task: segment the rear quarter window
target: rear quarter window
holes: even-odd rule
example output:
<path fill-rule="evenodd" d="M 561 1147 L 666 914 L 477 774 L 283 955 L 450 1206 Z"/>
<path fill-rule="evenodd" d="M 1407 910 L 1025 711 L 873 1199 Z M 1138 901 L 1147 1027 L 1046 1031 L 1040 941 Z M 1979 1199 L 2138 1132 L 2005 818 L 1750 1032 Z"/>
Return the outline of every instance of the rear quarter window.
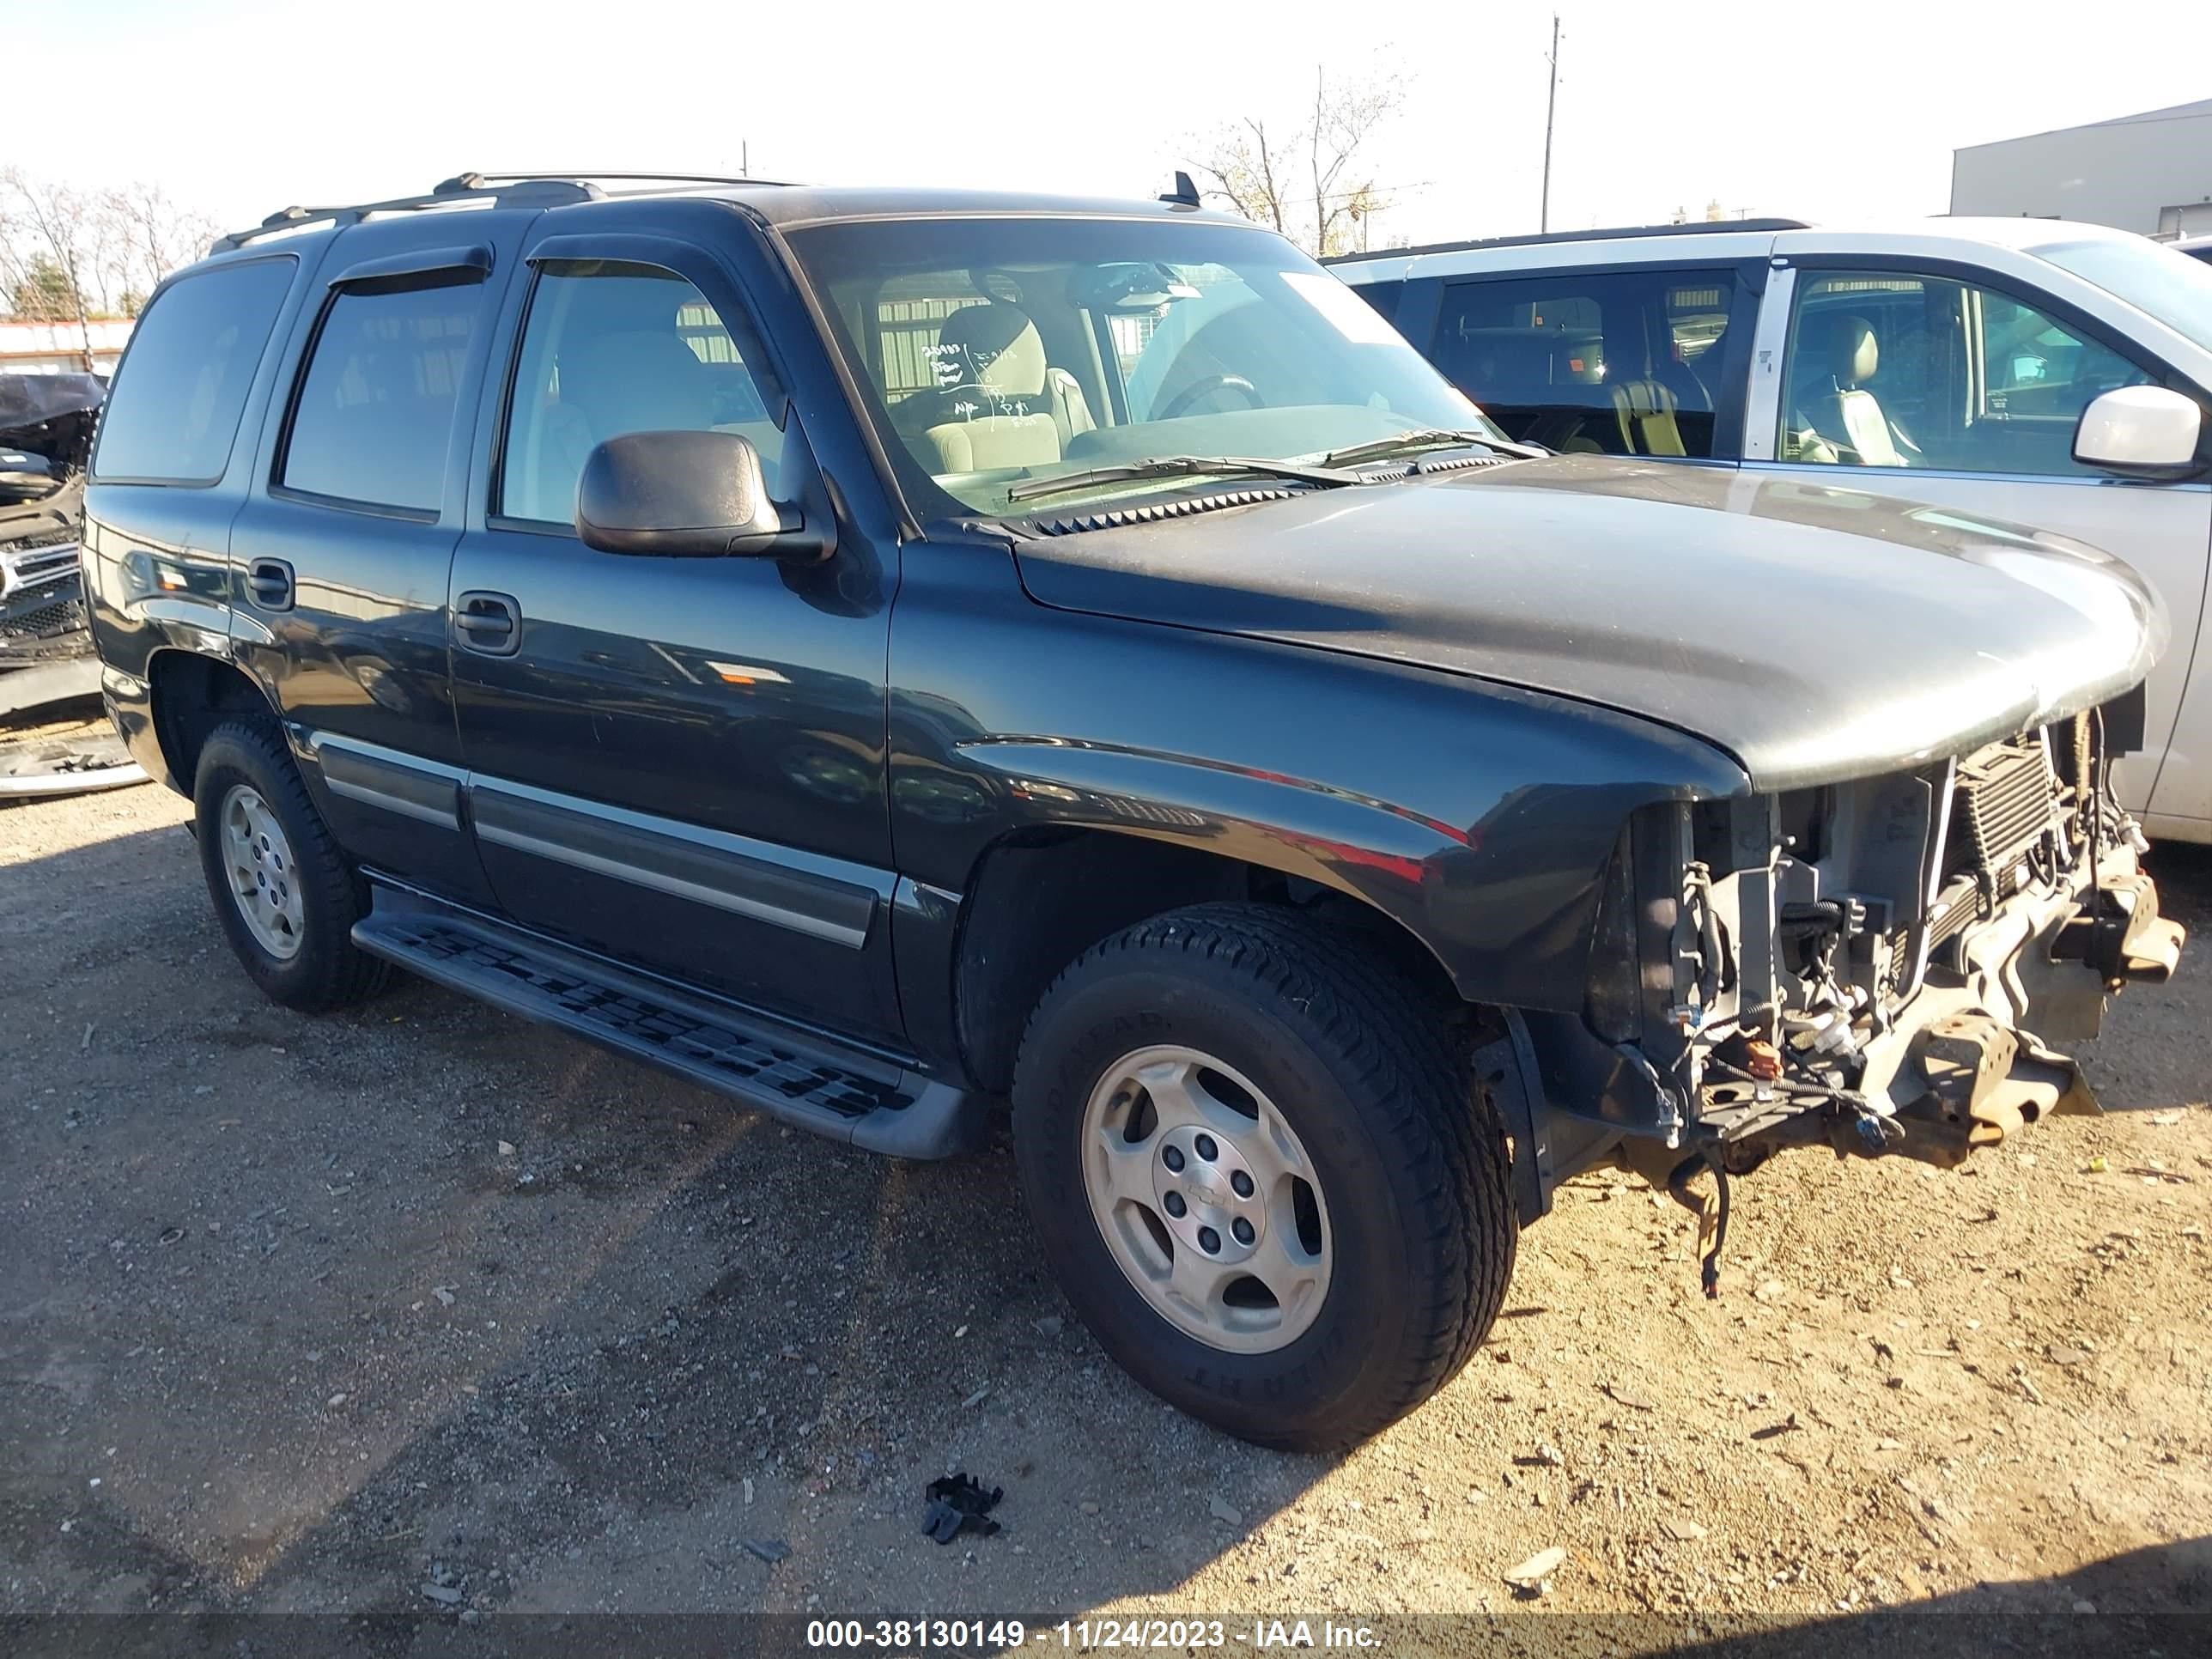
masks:
<path fill-rule="evenodd" d="M 216 266 L 178 279 L 158 295 L 138 321 L 103 416 L 92 470 L 96 481 L 212 485 L 225 471 L 251 384 L 296 270 L 295 258 L 285 256 Z"/>

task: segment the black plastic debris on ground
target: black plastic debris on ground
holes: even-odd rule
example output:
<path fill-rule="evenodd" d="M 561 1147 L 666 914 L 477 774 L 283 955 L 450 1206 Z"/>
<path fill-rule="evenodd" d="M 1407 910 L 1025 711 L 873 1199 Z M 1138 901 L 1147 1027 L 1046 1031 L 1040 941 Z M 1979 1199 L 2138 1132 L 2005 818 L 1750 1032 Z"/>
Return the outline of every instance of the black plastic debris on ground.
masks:
<path fill-rule="evenodd" d="M 942 1546 L 951 1543 L 963 1530 L 973 1530 L 984 1537 L 1000 1532 L 1001 1524 L 988 1518 L 988 1513 L 1003 1498 L 1003 1488 L 986 1489 L 963 1472 L 930 1481 L 924 1492 L 927 1502 L 922 1525 L 923 1532 Z"/>

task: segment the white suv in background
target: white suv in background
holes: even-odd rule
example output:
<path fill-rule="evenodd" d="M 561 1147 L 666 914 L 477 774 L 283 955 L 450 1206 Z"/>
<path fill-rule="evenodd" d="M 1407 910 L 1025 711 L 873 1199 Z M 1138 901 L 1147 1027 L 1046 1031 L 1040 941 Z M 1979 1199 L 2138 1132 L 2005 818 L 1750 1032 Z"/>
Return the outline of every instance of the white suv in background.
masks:
<path fill-rule="evenodd" d="M 1747 513 L 1816 490 L 1840 510 L 1865 491 L 2055 532 L 2118 554 L 2152 580 L 2168 610 L 2172 641 L 2148 683 L 2144 749 L 2116 769 L 2121 797 L 2154 836 L 2212 842 L 2212 643 L 2205 611 L 2212 510 L 2212 266 L 2129 232 L 2050 220 L 1935 220 L 1892 230 L 1826 230 L 1777 219 L 1494 240 L 1352 257 L 1334 267 L 1513 437 L 1557 448 L 1738 471 Z M 1850 654 L 1847 618 L 1838 618 L 1838 672 Z"/>

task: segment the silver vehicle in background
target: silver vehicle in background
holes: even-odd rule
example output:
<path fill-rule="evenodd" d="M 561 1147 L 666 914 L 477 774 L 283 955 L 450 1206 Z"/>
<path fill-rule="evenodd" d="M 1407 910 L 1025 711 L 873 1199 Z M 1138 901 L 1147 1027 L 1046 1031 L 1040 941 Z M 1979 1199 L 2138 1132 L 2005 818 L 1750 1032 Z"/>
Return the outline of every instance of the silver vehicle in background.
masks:
<path fill-rule="evenodd" d="M 1888 229 L 1826 229 L 1776 219 L 1497 240 L 1353 256 L 1334 267 L 1514 438 L 1549 447 L 1734 471 L 1747 513 L 1819 501 L 1841 521 L 1886 495 L 2087 542 L 2129 561 L 2156 586 L 2172 619 L 2173 643 L 2148 680 L 2144 748 L 2117 768 L 2121 799 L 2154 836 L 2212 843 L 2212 641 L 2205 606 L 2212 508 L 2212 264 L 2135 234 L 2091 225 L 2033 219 L 1946 219 Z M 1850 653 L 1848 619 L 1838 618 L 1838 667 Z"/>

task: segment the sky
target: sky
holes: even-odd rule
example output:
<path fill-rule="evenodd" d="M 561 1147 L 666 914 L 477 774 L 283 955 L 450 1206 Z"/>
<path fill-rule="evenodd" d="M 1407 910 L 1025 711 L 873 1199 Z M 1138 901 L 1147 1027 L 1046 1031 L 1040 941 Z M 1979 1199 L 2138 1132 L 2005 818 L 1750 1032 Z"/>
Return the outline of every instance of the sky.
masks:
<path fill-rule="evenodd" d="M 418 191 L 464 168 L 685 168 L 819 182 L 946 185 L 1149 197 L 1219 125 L 1249 114 L 1295 127 L 1317 76 L 1386 78 L 1402 90 L 1402 111 L 1370 137 L 1371 173 L 1392 205 L 1370 228 L 1375 245 L 1531 231 L 1539 221 L 1551 7 L 1402 0 L 1379 8 L 1194 0 L 1155 8 L 973 0 L 952 5 L 748 4 L 740 0 L 77 0 L 11 17 L 5 40 L 9 84 L 96 88 L 71 119 L 11 123 L 0 164 L 92 187 L 147 179 L 233 228 L 291 203 L 359 201 Z M 1907 6 L 1564 0 L 1551 202 L 1553 228 L 1661 222 L 1706 206 L 1838 223 L 1942 212 L 1954 148 L 2212 96 L 2212 4 L 2136 0 L 2102 8 L 2039 0 L 1917 0 Z"/>

